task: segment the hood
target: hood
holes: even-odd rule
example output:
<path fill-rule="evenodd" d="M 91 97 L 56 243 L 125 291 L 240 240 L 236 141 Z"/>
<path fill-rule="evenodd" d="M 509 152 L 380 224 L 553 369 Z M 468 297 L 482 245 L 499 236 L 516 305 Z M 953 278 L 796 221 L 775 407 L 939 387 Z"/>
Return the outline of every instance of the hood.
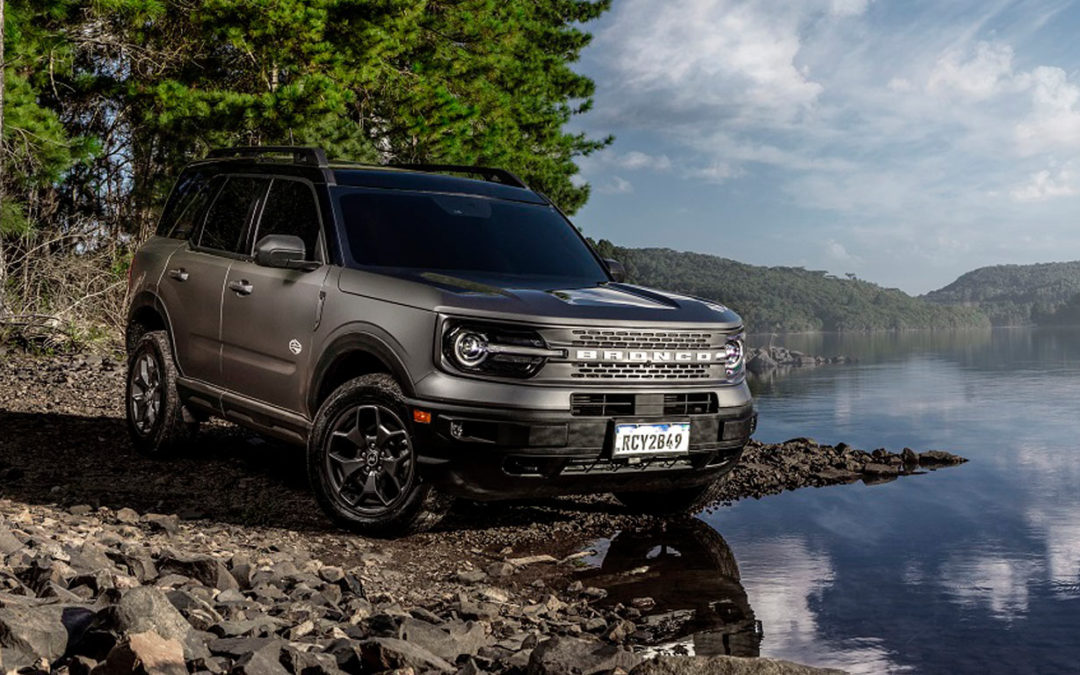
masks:
<path fill-rule="evenodd" d="M 581 280 L 570 280 L 470 277 L 418 270 L 366 270 L 344 269 L 339 282 L 342 291 L 377 298 L 452 315 L 542 323 L 580 322 L 608 324 L 626 322 L 633 324 L 660 322 L 666 323 L 723 325 L 732 328 L 741 326 L 741 318 L 730 309 L 717 303 L 689 296 L 620 283 L 582 284 Z"/>

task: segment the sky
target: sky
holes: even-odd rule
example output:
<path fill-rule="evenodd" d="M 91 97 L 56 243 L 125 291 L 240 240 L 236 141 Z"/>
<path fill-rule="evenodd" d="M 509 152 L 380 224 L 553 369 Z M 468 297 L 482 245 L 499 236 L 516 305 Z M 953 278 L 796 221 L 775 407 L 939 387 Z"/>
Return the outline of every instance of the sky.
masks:
<path fill-rule="evenodd" d="M 625 246 L 655 246 L 714 254 L 752 264 L 796 266 L 847 274 L 918 294 L 943 286 L 965 272 L 985 265 L 1080 260 L 1080 4 L 1072 2 L 825 0 L 616 0 L 610 13 L 586 27 L 595 37 L 575 68 L 596 80 L 595 108 L 573 120 L 571 130 L 617 137 L 609 148 L 579 160 L 579 178 L 593 185 L 589 203 L 572 218 L 587 235 Z"/>

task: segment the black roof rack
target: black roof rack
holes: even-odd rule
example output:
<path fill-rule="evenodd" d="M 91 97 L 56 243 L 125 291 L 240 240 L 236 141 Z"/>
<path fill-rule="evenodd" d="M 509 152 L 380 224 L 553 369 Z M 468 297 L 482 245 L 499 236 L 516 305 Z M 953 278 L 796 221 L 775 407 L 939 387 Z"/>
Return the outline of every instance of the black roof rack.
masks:
<path fill-rule="evenodd" d="M 207 158 L 257 158 L 264 155 L 291 155 L 293 163 L 323 168 L 329 167 L 325 153 L 321 148 L 298 146 L 245 146 L 213 149 L 207 154 Z"/>
<path fill-rule="evenodd" d="M 515 174 L 505 169 L 479 166 L 443 164 L 389 164 L 388 167 L 393 168 L 423 172 L 453 172 L 477 175 L 488 181 L 515 187 L 527 189 L 527 185 Z"/>

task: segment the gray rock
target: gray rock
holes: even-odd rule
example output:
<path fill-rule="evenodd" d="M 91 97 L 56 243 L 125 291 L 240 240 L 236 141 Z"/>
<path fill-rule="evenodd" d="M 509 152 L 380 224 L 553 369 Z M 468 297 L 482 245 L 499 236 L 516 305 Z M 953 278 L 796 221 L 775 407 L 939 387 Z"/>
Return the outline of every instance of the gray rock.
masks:
<path fill-rule="evenodd" d="M 179 517 L 175 515 L 168 515 L 147 513 L 140 520 L 148 526 L 153 531 L 162 531 L 168 534 L 174 534 L 178 532 L 179 528 Z"/>
<path fill-rule="evenodd" d="M 582 639 L 569 637 L 555 637 L 540 643 L 532 652 L 528 664 L 527 671 L 529 675 L 592 675 L 598 673 L 606 673 L 617 668 L 629 670 L 637 666 L 641 659 L 626 649 Z"/>
<path fill-rule="evenodd" d="M 481 624 L 460 622 L 449 624 L 449 631 L 437 625 L 410 617 L 405 617 L 398 628 L 398 635 L 401 640 L 416 644 L 448 662 L 454 662 L 462 655 L 474 655 L 484 646 L 490 643 L 486 632 Z"/>
<path fill-rule="evenodd" d="M 661 656 L 645 662 L 630 671 L 632 675 L 843 675 L 844 671 L 811 667 L 787 661 L 764 658 L 749 658 L 726 656 L 700 657 Z"/>
<path fill-rule="evenodd" d="M 960 464 L 968 461 L 964 458 L 941 450 L 932 450 L 919 453 L 919 463 L 924 466 L 939 466 Z"/>
<path fill-rule="evenodd" d="M 87 515 L 95 510 L 90 505 L 80 504 L 81 505 L 76 505 L 69 508 L 68 511 L 71 515 L 79 517 Z"/>
<path fill-rule="evenodd" d="M 393 638 L 374 638 L 359 645 L 363 664 L 371 673 L 410 667 L 417 671 L 426 671 L 435 670 L 452 673 L 455 669 L 450 663 L 417 644 Z"/>
<path fill-rule="evenodd" d="M 137 511 L 126 507 L 116 510 L 115 517 L 118 522 L 125 524 L 134 524 L 138 522 L 140 517 Z"/>
<path fill-rule="evenodd" d="M 899 467 L 887 464 L 870 462 L 864 465 L 862 468 L 862 473 L 872 476 L 895 476 L 899 474 Z"/>
<path fill-rule="evenodd" d="M 285 644 L 282 640 L 275 640 L 267 643 L 260 648 L 242 655 L 238 658 L 230 672 L 230 675 L 289 675 L 289 671 L 281 664 L 282 650 Z"/>
<path fill-rule="evenodd" d="M 42 659 L 50 663 L 61 657 L 67 650 L 70 644 L 77 642 L 89 625 L 94 613 L 84 607 L 58 605 L 25 605 L 7 604 L 0 608 L 0 672 L 7 672 L 33 665 Z"/>
<path fill-rule="evenodd" d="M 486 580 L 487 575 L 483 570 L 475 569 L 470 570 L 461 570 L 456 575 L 456 579 L 458 582 L 470 585 L 480 583 Z"/>
<path fill-rule="evenodd" d="M 776 368 L 778 364 L 765 350 L 759 352 L 750 358 L 746 365 L 747 369 L 756 374 L 761 374 Z"/>
<path fill-rule="evenodd" d="M 94 621 L 95 627 L 105 628 L 119 635 L 152 631 L 166 639 L 176 639 L 184 645 L 185 660 L 208 656 L 205 645 L 191 625 L 171 603 L 164 593 L 156 588 L 143 586 L 130 589 L 125 592 L 118 603 L 99 612 Z"/>
<path fill-rule="evenodd" d="M 340 567 L 330 566 L 325 566 L 320 569 L 318 575 L 323 581 L 330 583 L 338 583 L 343 581 L 345 577 L 345 573 Z"/>
<path fill-rule="evenodd" d="M 499 578 L 511 576 L 516 569 L 514 565 L 504 561 L 500 561 L 492 563 L 485 568 L 486 573 L 490 576 L 495 578 Z"/>
<path fill-rule="evenodd" d="M 144 672 L 156 675 L 186 675 L 188 671 L 183 656 L 183 647 L 180 642 L 174 639 L 166 639 L 153 632 L 144 632 L 130 635 L 116 645 L 109 653 L 104 663 L 93 671 L 93 675 L 127 675 L 131 673 Z"/>
<path fill-rule="evenodd" d="M 336 658 L 332 655 L 327 653 L 301 650 L 297 645 L 290 644 L 285 646 L 281 658 L 282 664 L 289 672 L 306 675 L 339 675 L 344 672 L 338 667 Z"/>
<path fill-rule="evenodd" d="M 14 535 L 11 531 L 2 525 L 0 525 L 0 555 L 8 555 L 22 549 L 24 545 L 21 540 Z"/>
<path fill-rule="evenodd" d="M 210 556 L 200 555 L 188 555 L 170 552 L 162 555 L 156 564 L 160 574 L 179 574 L 196 580 L 206 586 L 224 591 L 229 590 L 239 590 L 238 582 L 221 561 Z"/>

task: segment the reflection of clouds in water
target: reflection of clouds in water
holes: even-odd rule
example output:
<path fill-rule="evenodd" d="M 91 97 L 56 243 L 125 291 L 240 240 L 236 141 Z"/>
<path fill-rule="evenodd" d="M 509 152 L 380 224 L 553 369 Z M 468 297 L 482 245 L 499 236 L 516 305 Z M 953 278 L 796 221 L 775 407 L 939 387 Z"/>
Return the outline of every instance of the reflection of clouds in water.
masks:
<path fill-rule="evenodd" d="M 1036 561 L 1023 559 L 1011 559 L 1000 556 L 989 555 L 975 558 L 957 557 L 946 562 L 941 573 L 942 584 L 952 599 L 962 606 L 977 610 L 987 609 L 994 618 L 1007 621 L 1022 618 L 1027 613 L 1029 604 L 1029 588 L 1042 567 Z"/>
<path fill-rule="evenodd" d="M 1016 451 L 1016 462 L 1029 472 L 1039 476 L 1040 483 L 1035 502 L 1025 507 L 1024 515 L 1032 529 L 1042 533 L 1046 548 L 1046 571 L 1055 593 L 1068 596 L 1080 596 L 1080 500 L 1075 486 L 1080 482 L 1080 467 L 1075 463 L 1076 449 L 1054 451 L 1025 444 Z"/>
<path fill-rule="evenodd" d="M 755 614 L 763 626 L 762 656 L 790 659 L 809 664 L 839 668 L 855 673 L 899 672 L 904 670 L 892 661 L 890 653 L 877 639 L 855 637 L 842 640 L 825 640 L 822 636 L 816 613 L 811 604 L 820 602 L 822 594 L 834 582 L 833 564 L 827 553 L 812 551 L 804 538 L 792 536 L 740 545 L 736 551 L 742 574 L 742 581 Z"/>

